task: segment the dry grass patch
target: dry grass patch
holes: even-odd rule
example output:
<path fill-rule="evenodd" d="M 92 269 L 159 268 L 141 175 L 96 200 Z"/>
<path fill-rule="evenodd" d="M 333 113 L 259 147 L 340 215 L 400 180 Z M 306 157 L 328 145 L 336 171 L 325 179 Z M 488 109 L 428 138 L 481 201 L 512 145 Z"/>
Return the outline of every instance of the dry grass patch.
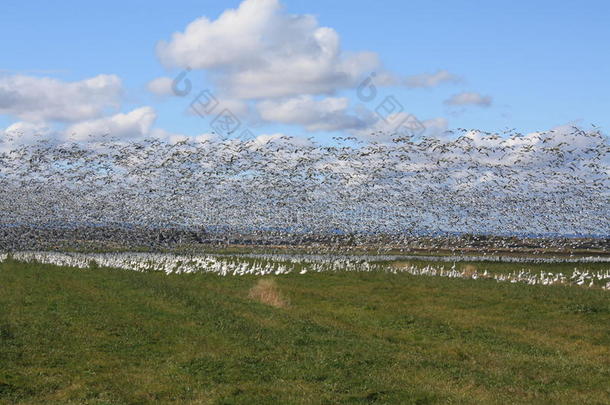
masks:
<path fill-rule="evenodd" d="M 462 270 L 462 275 L 466 277 L 470 277 L 477 273 L 477 268 L 476 266 L 471 264 L 468 264 L 464 266 Z"/>
<path fill-rule="evenodd" d="M 274 279 L 261 279 L 255 286 L 250 289 L 249 294 L 249 298 L 277 308 L 285 308 L 289 305 L 288 301 L 281 293 Z"/>
<path fill-rule="evenodd" d="M 412 265 L 412 263 L 408 261 L 394 261 L 390 263 L 390 265 L 391 267 L 398 268 L 402 269 L 411 267 Z"/>

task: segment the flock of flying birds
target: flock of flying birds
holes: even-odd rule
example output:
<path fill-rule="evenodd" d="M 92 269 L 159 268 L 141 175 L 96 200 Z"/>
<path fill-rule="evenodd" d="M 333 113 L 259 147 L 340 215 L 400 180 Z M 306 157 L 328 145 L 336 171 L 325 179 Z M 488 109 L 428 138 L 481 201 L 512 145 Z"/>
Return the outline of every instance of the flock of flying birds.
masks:
<path fill-rule="evenodd" d="M 337 137 L 324 145 L 309 139 L 265 135 L 251 140 L 227 139 L 182 140 L 170 142 L 154 138 L 128 141 L 103 137 L 84 142 L 60 142 L 49 139 L 10 148 L 0 145 L 0 250 L 36 248 L 44 234 L 35 230 L 80 229 L 79 240 L 93 239 L 99 229 L 113 229 L 117 244 L 129 243 L 134 234 L 130 229 L 151 235 L 142 242 L 153 246 L 168 229 L 201 230 L 208 234 L 255 235 L 261 240 L 290 240 L 296 235 L 304 239 L 322 235 L 330 239 L 352 234 L 359 239 L 378 234 L 395 241 L 407 236 L 460 234 L 610 236 L 610 145 L 607 137 L 595 128 L 589 131 L 573 128 L 527 134 L 509 132 L 500 134 L 461 129 L 436 137 L 413 138 L 406 136 L 365 141 L 350 137 Z"/>

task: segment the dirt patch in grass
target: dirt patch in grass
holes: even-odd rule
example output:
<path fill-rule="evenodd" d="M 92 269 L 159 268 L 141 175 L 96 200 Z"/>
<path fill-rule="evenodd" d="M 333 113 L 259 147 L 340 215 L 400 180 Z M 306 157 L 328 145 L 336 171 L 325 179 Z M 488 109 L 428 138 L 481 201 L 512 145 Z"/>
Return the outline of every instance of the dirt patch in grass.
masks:
<path fill-rule="evenodd" d="M 392 267 L 402 269 L 408 268 L 412 266 L 412 263 L 408 261 L 394 261 L 390 263 L 391 268 Z"/>
<path fill-rule="evenodd" d="M 280 291 L 274 279 L 261 279 L 255 286 L 250 289 L 249 294 L 249 298 L 277 308 L 287 308 L 290 304 Z"/>
<path fill-rule="evenodd" d="M 462 270 L 462 276 L 467 277 L 472 277 L 476 272 L 477 274 L 477 268 L 476 266 L 471 264 L 468 264 L 464 266 Z"/>

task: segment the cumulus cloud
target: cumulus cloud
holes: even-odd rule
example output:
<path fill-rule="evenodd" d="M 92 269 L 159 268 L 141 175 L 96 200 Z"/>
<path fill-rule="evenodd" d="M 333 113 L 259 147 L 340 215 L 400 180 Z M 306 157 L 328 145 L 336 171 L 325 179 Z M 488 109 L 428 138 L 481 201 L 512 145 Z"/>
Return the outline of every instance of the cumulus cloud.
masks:
<path fill-rule="evenodd" d="M 80 122 L 69 127 L 64 132 L 65 136 L 71 139 L 78 140 L 96 139 L 107 134 L 113 137 L 124 139 L 130 139 L 137 138 L 149 135 L 152 126 L 157 116 L 155 110 L 150 107 L 142 107 L 127 113 L 122 113 L 107 117 Z"/>
<path fill-rule="evenodd" d="M 80 81 L 72 82 L 66 82 L 51 78 L 43 78 L 20 75 L 0 76 L 0 114 L 10 115 L 25 121 L 37 122 L 50 121 L 72 122 L 99 117 L 109 108 L 118 108 L 122 92 L 121 80 L 116 75 L 100 75 Z"/>
<path fill-rule="evenodd" d="M 50 128 L 45 124 L 40 122 L 36 123 L 26 122 L 17 122 L 12 124 L 6 128 L 5 133 L 8 136 L 24 136 L 31 137 L 47 135 L 51 132 Z"/>
<path fill-rule="evenodd" d="M 228 101 L 228 109 L 237 115 L 246 114 L 250 105 L 264 121 L 303 126 L 308 131 L 366 131 L 392 125 L 368 114 L 353 113 L 346 98 L 336 96 L 337 92 L 348 89 L 355 90 L 366 76 L 372 74 L 376 86 L 392 86 L 403 85 L 410 88 L 429 88 L 445 83 L 455 83 L 462 79 L 446 70 L 404 77 L 386 71 L 375 52 L 347 52 L 341 48 L 339 34 L 331 28 L 320 26 L 316 18 L 310 15 L 288 14 L 278 0 L 244 0 L 237 8 L 226 10 L 215 19 L 201 17 L 193 21 L 182 30 L 157 44 L 157 57 L 168 68 L 197 69 L 205 71 L 215 87 L 215 93 Z M 148 84 L 154 94 L 168 94 L 171 90 L 171 79 L 159 78 Z"/>
<path fill-rule="evenodd" d="M 425 135 L 432 137 L 439 137 L 445 134 L 448 128 L 448 119 L 441 117 L 433 118 L 422 121 L 422 124 L 425 128 Z"/>
<path fill-rule="evenodd" d="M 158 128 L 152 128 L 148 136 L 170 144 L 174 144 L 180 142 L 185 142 L 185 141 L 197 143 L 212 142 L 219 141 L 220 137 L 216 134 L 210 133 L 205 133 L 193 136 L 176 133 L 171 132 L 164 129 Z"/>
<path fill-rule="evenodd" d="M 150 81 L 147 85 L 147 89 L 152 93 L 159 96 L 167 96 L 173 94 L 172 84 L 174 79 L 167 77 L 160 77 Z"/>
<path fill-rule="evenodd" d="M 412 88 L 427 88 L 434 87 L 443 83 L 457 83 L 461 81 L 461 78 L 451 73 L 446 70 L 440 70 L 434 73 L 427 73 L 409 76 L 405 78 L 404 83 L 407 87 Z"/>
<path fill-rule="evenodd" d="M 17 122 L 12 124 L 4 130 L 0 129 L 0 151 L 10 149 L 17 146 L 36 143 L 35 142 L 47 138 L 53 135 L 52 129 L 43 123 Z"/>
<path fill-rule="evenodd" d="M 394 138 L 407 136 L 422 137 L 420 136 L 436 137 L 442 135 L 447 129 L 448 123 L 446 119 L 441 117 L 424 120 L 421 120 L 411 113 L 405 112 L 398 112 L 382 117 L 375 115 L 368 116 L 369 125 L 363 129 L 351 130 L 350 132 L 356 136 L 364 140 L 373 140 L 379 142 L 386 142 L 390 141 Z"/>
<path fill-rule="evenodd" d="M 214 21 L 203 16 L 189 24 L 183 32 L 174 33 L 171 40 L 158 42 L 157 54 L 162 63 L 169 67 L 185 67 L 208 70 L 216 84 L 231 97 L 245 99 L 254 99 L 297 96 L 305 94 L 328 94 L 340 89 L 354 86 L 363 75 L 378 68 L 380 64 L 377 54 L 370 52 L 346 53 L 341 50 L 339 36 L 333 29 L 319 26 L 315 17 L 308 15 L 291 15 L 284 12 L 278 0 L 246 0 L 236 9 L 227 10 Z"/>
<path fill-rule="evenodd" d="M 491 105 L 492 101 L 491 97 L 482 95 L 478 93 L 472 92 L 462 92 L 452 96 L 443 103 L 453 106 L 457 106 L 474 105 L 484 107 L 488 107 Z"/>
<path fill-rule="evenodd" d="M 318 101 L 311 96 L 301 96 L 299 97 L 276 101 L 268 100 L 258 103 L 257 108 L 261 116 L 264 120 L 277 122 L 288 124 L 295 124 L 304 126 L 309 131 L 331 131 L 361 128 L 366 124 L 358 117 L 348 113 L 349 102 L 347 98 L 325 98 Z"/>

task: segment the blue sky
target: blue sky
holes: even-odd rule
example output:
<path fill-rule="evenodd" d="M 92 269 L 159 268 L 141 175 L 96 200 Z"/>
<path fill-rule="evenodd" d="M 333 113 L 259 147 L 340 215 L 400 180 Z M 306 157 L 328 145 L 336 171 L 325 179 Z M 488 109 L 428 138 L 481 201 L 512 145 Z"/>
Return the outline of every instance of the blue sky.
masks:
<path fill-rule="evenodd" d="M 340 39 L 341 55 L 362 51 L 374 52 L 381 62 L 374 71 L 387 71 L 397 78 L 395 83 L 380 88 L 380 97 L 392 95 L 420 121 L 446 125 L 448 129 L 460 127 L 497 131 L 507 128 L 530 132 L 573 122 L 586 127 L 595 124 L 607 131 L 610 126 L 610 26 L 607 22 L 610 3 L 599 1 L 569 2 L 527 1 L 384 1 L 379 3 L 359 1 L 284 1 L 278 15 L 314 15 L 318 26 L 332 28 Z M 210 131 L 211 116 L 204 119 L 187 113 L 191 97 L 151 94 L 146 85 L 157 77 L 175 77 L 182 69 L 179 62 L 170 67 L 156 46 L 160 40 L 171 42 L 173 32 L 183 32 L 190 23 L 203 15 L 214 22 L 225 10 L 239 7 L 240 1 L 203 1 L 155 2 L 139 0 L 94 2 L 65 0 L 60 2 L 4 0 L 0 6 L 0 49 L 4 55 L 0 64 L 0 94 L 17 94 L 24 100 L 34 97 L 17 88 L 12 76 L 49 77 L 64 83 L 78 82 L 101 74 L 117 76 L 121 82 L 120 100 L 100 106 L 103 111 L 58 120 L 53 114 L 36 116 L 7 105 L 15 97 L 0 101 L 0 130 L 16 122 L 35 121 L 54 128 L 73 127 L 83 121 L 98 120 L 84 128 L 98 128 L 104 118 L 147 106 L 154 111 L 154 127 L 173 133 L 196 135 Z M 357 78 L 355 74 L 352 83 L 334 87 L 326 84 L 322 92 L 309 92 L 297 86 L 280 97 L 230 97 L 234 102 L 249 103 L 249 113 L 236 113 L 256 134 L 281 132 L 296 135 L 326 137 L 335 134 L 369 130 L 361 121 L 357 129 L 350 127 L 358 101 L 356 97 Z M 218 84 L 235 79 L 231 59 L 228 64 L 217 63 L 210 68 L 196 68 L 188 75 L 197 90 L 209 88 L 220 97 L 229 91 Z M 455 79 L 424 87 L 412 88 L 400 84 L 406 78 L 418 75 L 433 75 L 441 70 Z M 312 97 L 303 109 L 312 108 L 304 117 L 286 107 L 293 100 Z M 220 48 L 237 40 L 227 32 L 217 43 Z M 455 105 L 447 105 L 451 96 L 470 93 Z M 344 98 L 349 106 L 337 107 Z M 179 60 L 188 65 L 190 55 Z M 277 55 L 274 49 L 264 48 L 271 55 Z M 244 71 L 251 72 L 257 67 L 247 66 Z M 245 63 L 238 56 L 234 64 Z M 257 0 L 249 0 L 256 10 Z M 325 115 L 317 123 L 316 114 Z M 208 47 L 216 42 L 202 41 Z M 364 120 L 373 129 L 374 122 Z"/>

